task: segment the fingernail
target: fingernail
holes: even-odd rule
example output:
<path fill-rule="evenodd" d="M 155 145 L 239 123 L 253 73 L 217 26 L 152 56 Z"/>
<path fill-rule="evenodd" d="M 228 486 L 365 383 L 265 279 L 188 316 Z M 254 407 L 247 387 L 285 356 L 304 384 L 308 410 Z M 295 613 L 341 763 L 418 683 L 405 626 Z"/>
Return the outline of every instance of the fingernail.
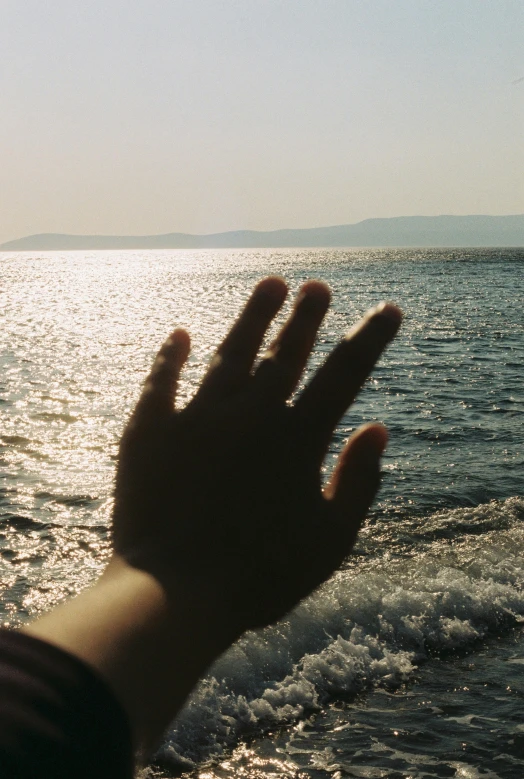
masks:
<path fill-rule="evenodd" d="M 284 279 L 280 277 L 268 277 L 264 279 L 256 286 L 255 291 L 258 295 L 263 297 L 272 301 L 281 301 L 287 295 L 287 285 Z"/>
<path fill-rule="evenodd" d="M 295 309 L 300 311 L 301 314 L 311 314 L 319 312 L 319 311 L 324 312 L 327 308 L 329 304 L 329 295 L 323 291 L 313 290 L 307 290 L 299 293 L 296 300 Z"/>
<path fill-rule="evenodd" d="M 350 340 L 360 332 L 366 330 L 373 321 L 379 317 L 382 321 L 382 325 L 386 325 L 389 333 L 389 338 L 392 338 L 396 333 L 402 321 L 402 311 L 392 303 L 383 302 L 374 308 L 368 310 L 362 319 L 355 324 L 346 334 L 345 340 Z"/>
<path fill-rule="evenodd" d="M 375 456 L 378 458 L 382 455 L 386 448 L 388 443 L 388 431 L 383 425 L 375 423 L 370 423 L 361 428 L 360 434 L 363 435 L 366 442 L 374 452 Z"/>
<path fill-rule="evenodd" d="M 382 316 L 399 325 L 401 322 L 403 317 L 403 313 L 399 307 L 392 303 L 383 301 L 372 311 L 372 316 L 378 315 Z"/>

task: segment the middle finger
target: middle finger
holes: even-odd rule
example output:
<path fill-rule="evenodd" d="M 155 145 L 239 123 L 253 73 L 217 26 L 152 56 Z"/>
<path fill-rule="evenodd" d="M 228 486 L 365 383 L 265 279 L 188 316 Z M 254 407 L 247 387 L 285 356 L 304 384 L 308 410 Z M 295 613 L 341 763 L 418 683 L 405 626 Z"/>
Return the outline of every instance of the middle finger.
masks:
<path fill-rule="evenodd" d="M 314 343 L 318 329 L 329 305 L 330 299 L 330 291 L 326 285 L 317 281 L 310 281 L 303 285 L 296 300 L 294 308 L 288 320 L 271 346 L 256 370 L 254 376 L 256 385 L 259 391 L 274 398 L 285 399 L 291 395 L 299 380 Z"/>
<path fill-rule="evenodd" d="M 332 352 L 302 394 L 295 405 L 308 428 L 313 445 L 318 450 L 319 460 L 323 459 L 333 431 L 339 420 L 353 401 L 388 343 L 393 339 L 401 323 L 402 311 L 391 303 L 383 303 L 369 313 Z"/>

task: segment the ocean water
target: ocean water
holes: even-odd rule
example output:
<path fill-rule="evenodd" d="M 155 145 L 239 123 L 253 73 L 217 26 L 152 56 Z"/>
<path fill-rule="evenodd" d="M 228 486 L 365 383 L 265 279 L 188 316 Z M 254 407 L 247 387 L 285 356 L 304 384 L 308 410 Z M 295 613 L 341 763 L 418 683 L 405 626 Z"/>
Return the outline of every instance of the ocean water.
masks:
<path fill-rule="evenodd" d="M 399 303 L 407 314 L 403 329 L 337 431 L 323 469 L 328 473 L 346 436 L 363 421 L 384 421 L 390 431 L 381 492 L 353 554 L 336 575 L 283 621 L 263 631 L 247 634 L 213 666 L 169 731 L 145 777 L 171 777 L 186 772 L 202 779 L 242 777 L 380 778 L 479 777 L 522 779 L 524 770 L 524 250 L 309 250 L 22 253 L 0 255 L 0 568 L 2 624 L 15 627 L 86 586 L 103 568 L 109 555 L 108 532 L 114 464 L 119 436 L 158 346 L 175 324 L 189 328 L 194 346 L 179 392 L 183 403 L 192 396 L 216 345 L 226 332 L 254 283 L 269 272 L 284 275 L 294 291 L 307 278 L 322 278 L 332 286 L 333 301 L 308 368 L 309 376 L 351 324 L 370 307 L 385 298 Z"/>

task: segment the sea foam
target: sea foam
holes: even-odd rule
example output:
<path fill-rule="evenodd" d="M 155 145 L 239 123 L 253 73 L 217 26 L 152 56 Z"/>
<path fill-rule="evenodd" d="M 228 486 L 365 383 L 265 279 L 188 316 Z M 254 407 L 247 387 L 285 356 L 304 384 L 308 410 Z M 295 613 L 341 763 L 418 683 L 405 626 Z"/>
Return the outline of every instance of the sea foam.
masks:
<path fill-rule="evenodd" d="M 174 770 L 187 770 L 203 760 L 220 755 L 242 738 L 285 727 L 314 713 L 329 700 L 348 697 L 373 686 L 397 687 L 410 681 L 418 665 L 432 655 L 466 649 L 487 636 L 501 634 L 524 620 L 524 527 L 520 524 L 524 500 L 514 498 L 480 507 L 481 514 L 504 512 L 509 519 L 504 530 L 491 530 L 481 536 L 459 536 L 443 548 L 440 540 L 407 551 L 403 560 L 375 562 L 366 570 L 343 570 L 278 624 L 256 633 L 248 633 L 214 664 L 208 676 L 200 683 L 167 736 L 156 758 Z M 454 510 L 457 521 L 461 512 L 471 513 L 471 509 Z"/>

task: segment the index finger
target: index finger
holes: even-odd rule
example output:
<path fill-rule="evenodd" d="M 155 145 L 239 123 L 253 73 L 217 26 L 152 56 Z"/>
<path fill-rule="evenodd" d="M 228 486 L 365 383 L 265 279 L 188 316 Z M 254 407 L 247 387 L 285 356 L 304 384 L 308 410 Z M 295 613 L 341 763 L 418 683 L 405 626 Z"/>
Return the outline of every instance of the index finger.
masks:
<path fill-rule="evenodd" d="M 305 421 L 314 448 L 318 449 L 319 459 L 323 458 L 336 424 L 353 401 L 388 343 L 393 339 L 401 323 L 402 313 L 399 308 L 390 303 L 383 303 L 367 314 L 335 349 L 315 375 L 298 400 L 295 406 Z"/>
<path fill-rule="evenodd" d="M 212 361 L 199 391 L 200 400 L 210 393 L 226 393 L 249 376 L 255 359 L 269 325 L 282 305 L 287 294 L 287 285 L 281 277 L 267 277 L 257 284 L 243 310 L 226 337 L 219 347 Z"/>

